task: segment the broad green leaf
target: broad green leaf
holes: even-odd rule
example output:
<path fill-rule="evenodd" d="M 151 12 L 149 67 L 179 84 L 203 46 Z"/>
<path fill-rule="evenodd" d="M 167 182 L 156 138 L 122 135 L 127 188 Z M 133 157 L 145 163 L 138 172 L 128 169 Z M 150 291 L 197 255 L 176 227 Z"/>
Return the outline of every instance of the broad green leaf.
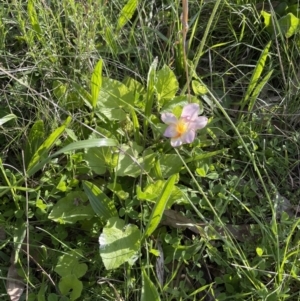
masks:
<path fill-rule="evenodd" d="M 117 269 L 121 265 L 126 262 L 133 264 L 137 258 L 137 254 L 140 248 L 141 233 L 136 225 L 129 224 L 125 226 L 125 222 L 117 217 L 113 217 L 108 220 L 106 225 L 103 229 L 103 233 L 99 236 L 100 251 L 100 255 L 107 270 L 113 269 Z"/>
<path fill-rule="evenodd" d="M 154 160 L 157 155 L 151 150 L 146 150 L 140 158 L 138 155 L 139 151 L 136 150 L 142 148 L 133 143 L 132 147 L 126 146 L 127 145 L 122 146 L 122 151 L 116 157 L 117 162 L 116 171 L 116 176 L 126 176 L 137 177 L 146 172 L 149 172 L 153 165 Z"/>
<path fill-rule="evenodd" d="M 144 268 L 142 268 L 142 280 L 143 280 L 142 284 L 141 301 L 160 301 L 160 297 L 155 285 L 152 282 L 148 276 Z"/>
<path fill-rule="evenodd" d="M 102 87 L 99 94 L 98 99 L 97 106 L 100 114 L 104 114 L 108 119 L 114 118 L 115 119 L 119 116 L 113 116 L 117 111 L 119 115 L 123 113 L 126 117 L 125 113 L 130 112 L 133 106 L 134 102 L 134 96 L 133 92 L 128 89 L 122 82 L 104 77 L 102 79 Z"/>
<path fill-rule="evenodd" d="M 84 263 L 80 263 L 79 260 L 81 258 L 80 255 L 82 255 L 82 251 L 79 249 L 75 249 L 66 254 L 59 256 L 57 265 L 56 266 L 54 270 L 54 271 L 62 277 L 68 276 L 69 275 L 73 275 L 77 278 L 79 278 L 85 275 L 88 269 L 88 266 Z"/>
<path fill-rule="evenodd" d="M 118 214 L 113 201 L 107 197 L 107 195 L 101 191 L 101 189 L 96 186 L 96 185 L 92 183 L 87 181 L 83 181 L 83 187 L 92 207 L 93 207 L 95 213 L 104 221 L 106 221 L 112 217 L 114 217 L 118 215 Z"/>
<path fill-rule="evenodd" d="M 154 207 L 145 230 L 144 237 L 145 238 L 149 237 L 155 230 L 159 224 L 163 215 L 165 208 L 175 184 L 176 176 L 177 175 L 174 175 L 169 178 L 165 184 L 157 201 Z"/>
<path fill-rule="evenodd" d="M 81 191 L 74 191 L 68 193 L 65 197 L 61 199 L 56 203 L 54 205 L 48 217 L 50 219 L 61 224 L 72 224 L 78 221 L 82 220 L 86 220 L 90 219 L 95 216 L 94 210 L 91 206 L 87 201 L 88 199 L 85 193 Z"/>
<path fill-rule="evenodd" d="M 30 170 L 34 168 L 36 164 L 47 156 L 49 151 L 58 139 L 63 133 L 65 129 L 68 125 L 70 123 L 71 119 L 72 118 L 68 117 L 64 124 L 55 130 L 42 144 L 36 151 L 31 159 L 27 169 L 30 174 Z"/>
<path fill-rule="evenodd" d="M 255 88 L 253 91 L 249 101 L 248 110 L 250 112 L 251 112 L 254 106 L 256 100 L 263 88 L 270 78 L 273 72 L 273 70 L 270 70 L 267 74 L 259 83 Z"/>
<path fill-rule="evenodd" d="M 271 40 L 266 46 L 262 52 L 254 70 L 249 84 L 244 98 L 242 101 L 241 106 L 242 110 L 246 104 L 247 105 L 249 99 L 259 80 L 265 65 L 266 60 L 268 56 L 270 45 L 271 47 Z"/>
<path fill-rule="evenodd" d="M 102 84 L 102 73 L 103 61 L 101 58 L 96 65 L 91 78 L 91 87 L 92 105 L 93 109 L 96 108 L 97 103 L 99 94 Z"/>
<path fill-rule="evenodd" d="M 128 76 L 124 78 L 123 82 L 129 90 L 133 92 L 134 94 L 138 94 L 138 95 L 146 93 L 145 88 L 141 83 L 136 80 Z"/>
<path fill-rule="evenodd" d="M 68 275 L 66 276 L 61 278 L 61 279 L 58 285 L 60 290 L 61 294 L 66 295 L 70 293 L 70 299 L 68 300 L 72 301 L 77 299 L 80 298 L 82 292 L 83 286 L 82 282 L 79 280 L 73 275 Z"/>
<path fill-rule="evenodd" d="M 32 175 L 40 169 L 53 158 L 61 154 L 80 149 L 86 149 L 95 147 L 112 146 L 117 146 L 117 144 L 116 140 L 108 138 L 101 138 L 97 139 L 91 139 L 73 142 L 68 145 L 45 159 L 28 171 L 28 175 L 30 176 Z"/>
<path fill-rule="evenodd" d="M 33 156 L 44 140 L 45 135 L 44 122 L 41 120 L 37 120 L 32 127 L 29 133 L 27 141 L 25 147 L 24 158 L 25 156 L 25 164 L 27 167 L 30 161 L 30 160 Z"/>
<path fill-rule="evenodd" d="M 85 154 L 84 156 L 84 160 L 88 163 L 88 165 L 96 174 L 101 175 L 105 173 L 107 169 L 108 166 L 109 168 L 112 164 L 111 159 L 112 161 L 112 152 L 111 148 L 106 147 L 102 147 L 100 148 L 89 148 Z"/>
<path fill-rule="evenodd" d="M 132 17 L 136 9 L 138 4 L 138 0 L 128 0 L 128 1 L 122 9 L 120 13 L 117 24 L 117 32 L 119 32 L 124 26 Z"/>
<path fill-rule="evenodd" d="M 176 94 L 178 90 L 179 86 L 177 79 L 173 71 L 166 65 L 164 65 L 161 70 L 160 69 L 157 73 L 156 86 L 156 90 L 158 103 L 162 106 L 169 101 L 173 99 Z"/>
<path fill-rule="evenodd" d="M 278 22 L 280 29 L 282 33 L 286 38 L 290 38 L 292 36 L 298 31 L 299 27 L 300 19 L 295 16 L 291 13 L 289 13 L 279 19 Z"/>
<path fill-rule="evenodd" d="M 5 123 L 13 119 L 16 119 L 17 117 L 17 116 L 13 114 L 9 114 L 1 118 L 0 119 L 0 126 L 1 126 Z"/>
<path fill-rule="evenodd" d="M 160 156 L 159 162 L 161 171 L 163 178 L 167 178 L 179 172 L 180 172 L 181 169 L 183 165 L 182 161 L 180 160 L 176 154 L 164 154 Z"/>
<path fill-rule="evenodd" d="M 261 11 L 261 15 L 264 19 L 264 24 L 267 29 L 270 30 L 272 26 L 272 19 L 271 14 L 265 11 Z"/>

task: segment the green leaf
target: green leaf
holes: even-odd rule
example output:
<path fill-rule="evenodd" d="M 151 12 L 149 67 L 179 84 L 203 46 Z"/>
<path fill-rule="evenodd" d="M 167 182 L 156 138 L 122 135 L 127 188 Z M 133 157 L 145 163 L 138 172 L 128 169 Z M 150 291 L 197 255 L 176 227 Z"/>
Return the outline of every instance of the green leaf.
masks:
<path fill-rule="evenodd" d="M 122 145 L 122 149 L 118 155 L 117 160 L 118 160 L 116 168 L 116 176 L 126 176 L 137 177 L 145 172 L 149 172 L 152 167 L 156 154 L 151 150 L 147 150 L 143 152 L 143 156 L 139 157 L 138 154 L 143 148 L 139 146 L 134 142 L 133 142 L 131 147 L 126 145 Z"/>
<path fill-rule="evenodd" d="M 74 275 L 68 275 L 66 276 L 61 278 L 60 283 L 59 281 L 59 286 L 60 292 L 64 295 L 68 295 L 66 294 L 70 293 L 70 301 L 72 301 L 78 299 L 81 295 L 83 287 L 83 285 L 81 281 L 77 279 Z"/>
<path fill-rule="evenodd" d="M 202 95 L 200 96 L 207 94 L 208 91 L 206 86 L 201 84 L 199 81 L 193 80 L 192 83 L 192 87 L 193 91 L 195 94 L 196 95 Z"/>
<path fill-rule="evenodd" d="M 134 103 L 134 97 L 133 92 L 128 89 L 122 82 L 112 79 L 105 77 L 103 77 L 102 82 L 102 87 L 98 97 L 98 103 L 100 107 L 113 108 L 123 107 L 126 108 L 131 108 Z"/>
<path fill-rule="evenodd" d="M 93 207 L 95 213 L 104 221 L 106 221 L 112 217 L 114 217 L 118 215 L 118 214 L 113 201 L 107 197 L 107 195 L 101 191 L 101 189 L 96 186 L 96 185 L 92 183 L 87 181 L 83 181 L 83 187 L 92 207 Z"/>
<path fill-rule="evenodd" d="M 25 164 L 27 167 L 30 161 L 30 160 L 33 156 L 44 140 L 45 135 L 44 122 L 41 120 L 37 120 L 32 127 L 29 133 L 27 141 L 25 147 L 24 158 L 25 156 Z"/>
<path fill-rule="evenodd" d="M 180 160 L 176 154 L 163 154 L 160 158 L 159 162 L 162 175 L 163 175 L 163 178 L 167 178 L 179 172 L 181 169 L 183 165 L 182 161 Z"/>
<path fill-rule="evenodd" d="M 132 17 L 136 9 L 138 4 L 138 0 L 128 0 L 128 1 L 124 7 L 122 9 L 119 16 L 117 26 L 117 32 L 119 32 L 124 26 Z"/>
<path fill-rule="evenodd" d="M 107 270 L 119 268 L 118 267 L 127 261 L 129 264 L 133 264 L 137 258 L 137 254 L 140 248 L 141 233 L 137 226 L 129 224 L 125 226 L 124 221 L 117 217 L 109 219 L 101 234 L 99 238 L 100 250 L 100 255 Z"/>
<path fill-rule="evenodd" d="M 292 36 L 298 31 L 299 27 L 300 19 L 295 16 L 291 13 L 289 13 L 279 19 L 278 22 L 280 29 L 282 33 L 286 38 L 290 38 Z"/>
<path fill-rule="evenodd" d="M 161 193 L 166 182 L 165 180 L 158 180 L 157 182 L 151 183 L 142 191 L 138 185 L 137 188 L 136 195 L 138 199 L 139 200 L 144 200 L 149 201 L 155 203 L 157 199 Z M 180 203 L 185 202 L 185 198 L 182 193 L 180 189 L 174 185 L 174 189 L 172 191 L 168 201 L 166 207 L 169 208 L 175 203 Z"/>
<path fill-rule="evenodd" d="M 247 104 L 249 99 L 259 80 L 265 65 L 266 60 L 268 56 L 270 45 L 271 47 L 271 40 L 266 46 L 262 52 L 254 70 L 249 84 L 244 98 L 242 101 L 241 106 L 241 110 L 243 110 L 244 106 Z"/>
<path fill-rule="evenodd" d="M 98 139 L 91 139 L 73 142 L 68 145 L 45 159 L 28 171 L 28 175 L 30 176 L 32 175 L 40 169 L 53 158 L 61 154 L 80 149 L 86 149 L 95 147 L 112 146 L 116 146 L 118 145 L 116 141 L 116 140 L 108 138 L 100 138 Z"/>
<path fill-rule="evenodd" d="M 88 266 L 84 263 L 80 263 L 79 260 L 81 258 L 82 252 L 80 249 L 75 249 L 70 252 L 61 256 L 59 256 L 57 265 L 56 266 L 54 270 L 54 271 L 62 277 L 69 276 L 67 275 L 72 275 L 76 277 L 77 278 L 79 278 L 85 275 L 88 269 Z"/>
<path fill-rule="evenodd" d="M 151 116 L 152 112 L 153 103 L 156 80 L 156 70 L 158 62 L 158 58 L 156 57 L 152 63 L 149 69 L 147 79 L 147 90 L 145 108 L 144 128 L 144 134 L 146 135 L 148 129 L 150 116 Z"/>
<path fill-rule="evenodd" d="M 142 268 L 142 280 L 143 280 L 141 296 L 141 301 L 160 301 L 159 293 L 158 292 L 155 285 L 152 283 L 146 272 L 144 268 Z"/>
<path fill-rule="evenodd" d="M 48 154 L 49 150 L 51 149 L 54 144 L 63 133 L 65 129 L 68 125 L 70 123 L 71 119 L 72 118 L 68 117 L 64 124 L 55 130 L 42 144 L 36 151 L 31 159 L 27 169 L 29 174 L 30 174 L 30 170 L 31 170 L 36 166 L 38 162 L 45 158 Z"/>
<path fill-rule="evenodd" d="M 261 11 L 261 15 L 264 19 L 264 24 L 267 29 L 271 29 L 272 27 L 272 19 L 271 14 L 265 11 Z"/>
<path fill-rule="evenodd" d="M 255 104 L 255 102 L 256 100 L 263 88 L 270 78 L 273 72 L 273 70 L 270 70 L 267 74 L 259 83 L 255 88 L 253 91 L 249 101 L 248 110 L 250 112 L 251 112 Z"/>
<path fill-rule="evenodd" d="M 16 119 L 17 117 L 17 116 L 13 114 L 9 114 L 1 118 L 0 119 L 0 126 L 1 126 L 5 123 L 13 119 Z"/>
<path fill-rule="evenodd" d="M 15 255 L 14 256 L 14 263 L 16 264 L 18 261 L 19 256 L 19 252 L 23 243 L 26 233 L 26 226 L 25 222 L 21 219 L 18 219 L 15 224 L 16 224 L 14 230 L 13 238 Z"/>
<path fill-rule="evenodd" d="M 112 165 L 112 152 L 111 148 L 104 147 L 100 148 L 89 148 L 84 156 L 85 162 L 86 160 L 89 166 L 96 174 L 101 175 L 105 173 L 107 169 L 107 167 Z"/>
<path fill-rule="evenodd" d="M 260 258 L 263 254 L 264 253 L 262 248 L 258 247 L 257 246 L 256 251 L 257 254 Z"/>
<path fill-rule="evenodd" d="M 42 33 L 39 23 L 37 15 L 37 13 L 34 6 L 35 2 L 36 1 L 30 0 L 28 0 L 27 11 L 28 9 L 28 14 L 32 27 L 34 30 L 38 35 L 38 37 L 41 37 Z"/>
<path fill-rule="evenodd" d="M 157 73 L 156 86 L 157 97 L 158 103 L 162 106 L 167 102 L 173 99 L 176 94 L 178 90 L 179 86 L 177 79 L 173 71 L 166 65 L 164 65 L 161 70 L 160 69 Z"/>
<path fill-rule="evenodd" d="M 150 236 L 155 230 L 160 222 L 167 203 L 172 191 L 174 188 L 176 177 L 176 175 L 174 175 L 169 178 L 165 184 L 159 197 L 154 207 L 151 215 L 148 222 L 144 235 L 144 239 Z"/>
<path fill-rule="evenodd" d="M 95 216 L 92 206 L 87 202 L 88 199 L 84 192 L 80 191 L 74 191 L 68 193 L 65 197 L 59 200 L 53 207 L 48 217 L 50 219 L 61 224 L 72 224 L 78 221 L 83 220 L 88 220 Z"/>
<path fill-rule="evenodd" d="M 92 100 L 91 104 L 94 110 L 95 107 L 96 108 L 97 103 L 99 94 L 102 84 L 102 73 L 103 61 L 101 58 L 96 65 L 91 78 L 91 95 L 92 97 L 91 102 Z"/>

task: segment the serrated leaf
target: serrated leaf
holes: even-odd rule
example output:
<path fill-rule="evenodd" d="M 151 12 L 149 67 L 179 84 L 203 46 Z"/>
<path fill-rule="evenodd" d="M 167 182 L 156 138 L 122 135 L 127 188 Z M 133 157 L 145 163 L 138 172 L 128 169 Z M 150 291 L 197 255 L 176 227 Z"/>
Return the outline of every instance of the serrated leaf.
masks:
<path fill-rule="evenodd" d="M 113 201 L 107 197 L 109 196 L 102 192 L 102 190 L 92 183 L 87 181 L 83 181 L 83 187 L 86 194 L 95 213 L 104 221 L 106 221 L 112 217 L 114 217 L 118 215 L 116 208 Z"/>
<path fill-rule="evenodd" d="M 157 227 L 162 217 L 167 203 L 172 191 L 174 188 L 176 177 L 176 175 L 174 175 L 169 178 L 165 184 L 159 197 L 154 207 L 148 222 L 144 235 L 144 239 L 150 236 L 154 231 Z"/>
<path fill-rule="evenodd" d="M 156 287 L 151 281 L 146 272 L 144 268 L 142 268 L 142 280 L 143 280 L 141 296 L 141 301 L 160 301 L 160 298 L 157 290 Z"/>
<path fill-rule="evenodd" d="M 122 9 L 119 16 L 117 26 L 117 32 L 119 32 L 124 26 L 132 17 L 136 9 L 138 4 L 138 0 L 128 0 L 128 1 Z"/>
<path fill-rule="evenodd" d="M 137 226 L 129 224 L 125 226 L 125 222 L 117 217 L 109 219 L 101 234 L 99 238 L 100 250 L 100 255 L 107 270 L 114 269 L 118 268 L 121 265 L 126 262 L 129 262 L 131 265 L 137 258 L 137 253 L 140 249 L 140 245 L 141 233 Z"/>
<path fill-rule="evenodd" d="M 103 61 L 101 58 L 96 65 L 91 78 L 91 97 L 92 95 L 91 102 L 92 100 L 91 104 L 94 110 L 95 106 L 96 107 L 100 90 L 102 85 L 102 73 Z"/>
<path fill-rule="evenodd" d="M 94 211 L 90 204 L 87 201 L 88 199 L 85 193 L 81 191 L 74 191 L 69 193 L 63 198 L 58 201 L 53 207 L 48 217 L 50 219 L 61 224 L 72 224 L 78 221 L 83 220 L 88 220 L 95 216 Z"/>
<path fill-rule="evenodd" d="M 173 71 L 166 65 L 164 65 L 161 70 L 160 69 L 157 73 L 156 85 L 157 99 L 160 105 L 161 106 L 162 106 L 166 103 L 174 98 L 178 90 L 179 86 L 177 79 Z"/>

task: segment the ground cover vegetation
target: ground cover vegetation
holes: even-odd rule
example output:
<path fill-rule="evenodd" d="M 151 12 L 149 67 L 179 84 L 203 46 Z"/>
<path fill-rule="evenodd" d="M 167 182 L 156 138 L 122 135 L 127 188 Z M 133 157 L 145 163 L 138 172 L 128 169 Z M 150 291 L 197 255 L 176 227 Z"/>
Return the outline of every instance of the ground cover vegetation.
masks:
<path fill-rule="evenodd" d="M 148 0 L 35 0 L 2 0 L 0 6 L 0 126 L 0 296 L 1 300 L 36 300 L 40 301 L 89 300 L 268 300 L 300 300 L 299 221 L 299 128 L 300 124 L 299 79 L 299 44 L 299 1 L 195 0 Z"/>

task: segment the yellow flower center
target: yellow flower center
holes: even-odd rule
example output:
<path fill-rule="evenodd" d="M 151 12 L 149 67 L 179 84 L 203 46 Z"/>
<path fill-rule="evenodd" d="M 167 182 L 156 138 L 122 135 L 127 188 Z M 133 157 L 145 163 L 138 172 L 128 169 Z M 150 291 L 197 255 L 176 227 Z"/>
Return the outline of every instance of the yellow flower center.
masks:
<path fill-rule="evenodd" d="M 186 122 L 185 121 L 185 120 L 180 119 L 176 125 L 177 138 L 178 137 L 179 137 L 186 132 L 188 127 L 188 123 Z"/>

